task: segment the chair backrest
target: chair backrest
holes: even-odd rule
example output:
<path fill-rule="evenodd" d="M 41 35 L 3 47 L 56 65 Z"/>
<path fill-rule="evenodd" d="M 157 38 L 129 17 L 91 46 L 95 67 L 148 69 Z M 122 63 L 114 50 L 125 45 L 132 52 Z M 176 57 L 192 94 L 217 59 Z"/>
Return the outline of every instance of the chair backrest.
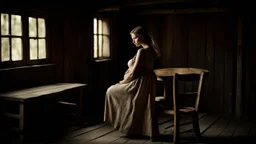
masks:
<path fill-rule="evenodd" d="M 203 80 L 204 74 L 203 70 L 199 75 L 199 73 L 189 72 L 181 74 L 177 73 L 174 74 L 173 79 L 173 100 L 174 107 L 176 107 L 176 103 L 180 103 L 181 105 L 181 102 L 176 102 L 180 99 L 183 98 L 188 100 L 191 96 L 195 96 L 195 102 L 193 106 L 195 109 L 195 111 L 198 111 L 199 104 L 201 93 Z M 194 92 L 193 90 L 188 92 L 189 91 L 180 92 L 179 86 L 179 82 L 191 82 L 196 83 L 195 86 L 196 90 Z"/>
<path fill-rule="evenodd" d="M 177 103 L 181 103 L 177 101 L 183 97 L 189 98 L 191 94 L 192 95 L 195 96 L 195 102 L 193 105 L 193 106 L 197 112 L 198 110 L 199 104 L 202 87 L 203 80 L 204 76 L 204 74 L 209 72 L 209 71 L 205 69 L 193 68 L 164 68 L 160 69 L 156 69 L 154 70 L 157 76 L 161 78 L 169 77 L 173 77 L 173 85 L 172 83 L 173 88 L 172 93 L 173 91 L 173 105 L 175 109 L 177 107 Z M 194 89 L 195 87 L 196 89 L 194 92 L 191 88 L 192 91 L 184 93 L 180 93 L 180 87 L 179 87 L 182 82 L 186 83 L 187 82 L 193 83 L 191 86 L 193 85 Z"/>

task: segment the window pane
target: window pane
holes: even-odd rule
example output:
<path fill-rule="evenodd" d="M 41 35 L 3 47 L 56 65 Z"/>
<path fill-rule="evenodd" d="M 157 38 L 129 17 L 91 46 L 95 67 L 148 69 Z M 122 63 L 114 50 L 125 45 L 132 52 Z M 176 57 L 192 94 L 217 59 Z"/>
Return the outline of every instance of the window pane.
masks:
<path fill-rule="evenodd" d="M 104 20 L 103 23 L 102 27 L 103 25 L 103 34 L 107 35 L 111 34 L 109 32 L 109 27 L 108 22 Z"/>
<path fill-rule="evenodd" d="M 29 37 L 37 37 L 37 31 L 36 18 L 29 17 Z"/>
<path fill-rule="evenodd" d="M 103 48 L 102 50 L 103 46 L 102 43 L 103 45 L 103 38 L 100 34 L 98 37 L 99 39 L 98 43 L 99 41 L 98 45 L 99 53 L 99 57 L 102 57 L 102 52 Z"/>
<path fill-rule="evenodd" d="M 37 58 L 37 40 L 35 39 L 30 39 L 30 60 L 38 59 Z"/>
<path fill-rule="evenodd" d="M 9 18 L 8 14 L 1 14 L 1 35 L 8 35 L 9 33 Z"/>
<path fill-rule="evenodd" d="M 97 35 L 94 35 L 94 51 L 93 52 L 94 58 L 97 58 L 97 51 L 98 47 L 97 43 L 98 43 L 97 39 Z"/>
<path fill-rule="evenodd" d="M 94 19 L 94 23 L 93 21 L 94 25 L 93 24 L 94 28 L 94 32 L 93 30 L 94 34 L 97 34 L 97 25 L 98 27 L 97 23 L 97 19 L 95 17 Z"/>
<path fill-rule="evenodd" d="M 12 38 L 12 59 L 13 61 L 22 60 L 22 39 L 20 38 Z"/>
<path fill-rule="evenodd" d="M 110 41 L 108 36 L 103 36 L 103 56 L 105 57 L 109 57 L 110 55 Z"/>
<path fill-rule="evenodd" d="M 47 58 L 46 57 L 46 40 L 44 39 L 39 39 L 39 59 Z"/>
<path fill-rule="evenodd" d="M 22 29 L 21 16 L 17 15 L 11 15 L 11 31 L 12 35 L 18 36 L 22 36 Z"/>
<path fill-rule="evenodd" d="M 102 20 L 98 20 L 98 34 L 102 34 Z"/>
<path fill-rule="evenodd" d="M 110 57 L 110 34 L 109 21 L 104 19 L 105 20 L 101 19 L 94 18 L 94 44 L 93 57 L 95 58 Z"/>
<path fill-rule="evenodd" d="M 46 37 L 46 31 L 45 20 L 42 18 L 38 18 L 38 36 L 41 37 Z"/>
<path fill-rule="evenodd" d="M 10 49 L 9 38 L 1 38 L 1 61 L 9 61 L 10 59 Z"/>

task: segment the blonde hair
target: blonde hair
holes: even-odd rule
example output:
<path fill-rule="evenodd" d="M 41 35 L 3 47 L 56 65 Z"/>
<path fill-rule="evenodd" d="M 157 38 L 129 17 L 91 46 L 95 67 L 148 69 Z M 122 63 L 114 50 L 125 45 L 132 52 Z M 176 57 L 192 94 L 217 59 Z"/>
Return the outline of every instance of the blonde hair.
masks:
<path fill-rule="evenodd" d="M 145 41 L 150 43 L 150 44 L 156 53 L 157 57 L 161 56 L 160 50 L 159 49 L 152 35 L 150 34 L 149 33 L 145 28 L 141 26 L 139 26 L 135 27 L 135 28 L 131 30 L 130 34 L 133 34 L 144 37 Z"/>

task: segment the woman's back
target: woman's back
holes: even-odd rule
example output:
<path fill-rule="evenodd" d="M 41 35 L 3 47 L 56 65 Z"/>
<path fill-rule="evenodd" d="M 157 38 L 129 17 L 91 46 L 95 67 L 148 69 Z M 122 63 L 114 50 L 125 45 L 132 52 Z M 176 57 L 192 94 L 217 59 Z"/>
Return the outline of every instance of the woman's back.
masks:
<path fill-rule="evenodd" d="M 141 54 L 142 52 L 139 62 L 139 67 L 147 68 L 148 69 L 152 70 L 154 66 L 155 56 L 156 58 L 155 54 L 156 55 L 153 49 L 149 48 L 141 48 Z M 136 58 L 136 56 L 134 60 L 134 58 L 129 60 L 128 63 L 128 67 L 132 67 L 134 65 Z"/>
<path fill-rule="evenodd" d="M 154 63 L 156 55 L 153 49 L 149 48 L 144 49 L 146 48 L 143 49 L 143 54 L 141 58 L 141 61 L 140 66 L 147 68 L 151 70 L 154 68 Z"/>

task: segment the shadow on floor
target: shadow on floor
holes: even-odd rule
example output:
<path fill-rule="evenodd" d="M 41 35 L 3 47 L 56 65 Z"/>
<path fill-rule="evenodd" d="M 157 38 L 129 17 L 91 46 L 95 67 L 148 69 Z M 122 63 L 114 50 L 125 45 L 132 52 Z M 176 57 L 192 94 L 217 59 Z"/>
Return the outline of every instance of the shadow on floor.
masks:
<path fill-rule="evenodd" d="M 227 144 L 231 143 L 234 144 L 238 144 L 249 143 L 256 142 L 256 141 L 255 137 L 244 136 L 236 137 L 225 137 L 221 136 L 213 137 L 203 137 L 199 140 L 201 141 L 197 141 L 195 137 L 187 137 L 181 136 L 180 139 L 180 143 L 196 143 L 213 144 Z M 161 135 L 159 139 L 155 140 L 157 141 L 168 142 L 173 142 L 172 137 L 174 136 L 172 135 L 163 135 L 165 134 Z"/>
<path fill-rule="evenodd" d="M 206 143 L 213 144 L 217 144 L 222 143 L 222 144 L 226 143 L 224 144 L 230 143 L 234 144 L 249 143 L 256 142 L 255 138 L 247 136 L 233 137 L 229 137 L 220 136 L 216 137 L 203 137 L 203 140 L 202 138 L 201 142 Z"/>

